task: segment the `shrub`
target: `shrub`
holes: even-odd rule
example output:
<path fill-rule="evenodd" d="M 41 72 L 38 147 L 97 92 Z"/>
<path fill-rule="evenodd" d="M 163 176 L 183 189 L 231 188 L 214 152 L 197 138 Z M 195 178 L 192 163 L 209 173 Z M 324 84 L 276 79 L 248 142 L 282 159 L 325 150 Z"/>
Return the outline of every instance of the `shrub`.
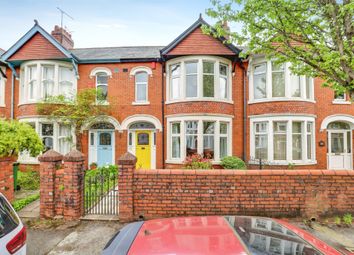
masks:
<path fill-rule="evenodd" d="M 85 174 L 85 177 L 93 177 L 99 175 L 107 175 L 105 176 L 117 175 L 118 171 L 118 167 L 115 165 L 106 165 L 108 166 L 99 167 L 95 169 L 87 170 Z"/>
<path fill-rule="evenodd" d="M 35 190 L 39 189 L 40 183 L 40 177 L 38 172 L 31 170 L 29 170 L 25 172 L 18 171 L 18 179 L 17 183 L 20 187 L 21 189 L 28 190 Z"/>
<path fill-rule="evenodd" d="M 247 169 L 245 162 L 241 159 L 235 156 L 228 156 L 223 158 L 222 158 L 221 162 L 221 166 L 226 169 Z"/>
<path fill-rule="evenodd" d="M 34 129 L 30 125 L 13 120 L 11 121 L 4 120 L 0 120 L 0 157 L 13 156 L 17 156 L 21 151 L 26 151 L 32 156 L 38 156 L 43 149 L 43 144 L 40 138 Z"/>
<path fill-rule="evenodd" d="M 343 217 L 343 221 L 345 225 L 350 226 L 352 225 L 353 218 L 351 214 L 349 213 L 345 214 Z"/>
<path fill-rule="evenodd" d="M 212 169 L 212 164 L 210 159 L 203 158 L 200 154 L 194 154 L 194 155 L 186 157 L 186 158 L 183 163 L 183 168 L 186 169 Z"/>

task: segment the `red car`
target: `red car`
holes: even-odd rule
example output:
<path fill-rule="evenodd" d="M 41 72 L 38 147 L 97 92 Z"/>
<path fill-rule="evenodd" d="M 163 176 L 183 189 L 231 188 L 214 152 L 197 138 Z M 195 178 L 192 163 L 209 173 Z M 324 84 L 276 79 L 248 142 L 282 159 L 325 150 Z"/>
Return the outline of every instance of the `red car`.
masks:
<path fill-rule="evenodd" d="M 296 227 L 285 221 L 259 217 L 235 216 L 207 216 L 203 217 L 190 217 L 168 218 L 131 223 L 122 228 L 107 244 L 102 253 L 104 255 L 215 255 L 241 255 L 245 254 L 258 255 L 329 255 L 352 254 L 350 253 L 343 253 L 335 249 L 303 230 Z"/>

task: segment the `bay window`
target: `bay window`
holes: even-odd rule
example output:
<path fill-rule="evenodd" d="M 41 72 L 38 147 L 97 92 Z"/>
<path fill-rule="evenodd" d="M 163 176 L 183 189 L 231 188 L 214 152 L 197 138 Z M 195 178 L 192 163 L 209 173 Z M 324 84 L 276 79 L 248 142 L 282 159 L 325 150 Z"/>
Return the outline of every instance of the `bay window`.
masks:
<path fill-rule="evenodd" d="M 275 97 L 284 97 L 285 95 L 285 73 L 284 64 L 275 64 L 273 61 L 272 66 L 272 96 Z"/>
<path fill-rule="evenodd" d="M 286 160 L 287 148 L 287 122 L 273 122 L 273 127 L 274 147 L 274 155 L 273 153 L 274 160 Z"/>
<path fill-rule="evenodd" d="M 214 63 L 212 62 L 203 61 L 203 97 L 214 97 Z"/>
<path fill-rule="evenodd" d="M 74 85 L 76 81 L 75 73 L 72 65 L 64 62 L 48 61 L 30 61 L 21 65 L 20 72 L 20 104 L 31 103 L 53 96 L 59 95 L 63 95 L 66 97 L 72 96 L 75 89 Z"/>
<path fill-rule="evenodd" d="M 205 116 L 184 116 L 182 117 L 168 117 L 168 131 L 167 129 L 168 137 L 168 159 L 173 163 L 182 163 L 185 158 L 196 154 L 200 154 L 205 158 L 210 159 L 216 162 L 220 161 L 223 157 L 231 155 L 232 144 L 231 137 L 231 118 L 215 116 L 211 117 Z"/>
<path fill-rule="evenodd" d="M 228 123 L 220 122 L 220 129 L 219 133 L 220 141 L 219 139 L 220 150 L 219 148 L 220 156 L 220 160 L 228 155 Z"/>
<path fill-rule="evenodd" d="M 266 122 L 259 122 L 254 124 L 255 136 L 255 157 L 258 159 L 268 159 L 268 123 Z"/>
<path fill-rule="evenodd" d="M 62 123 L 50 121 L 42 118 L 26 118 L 19 121 L 24 122 L 32 126 L 42 140 L 44 147 L 43 153 L 48 150 L 52 149 L 59 152 L 63 155 L 67 154 L 73 146 L 73 130 L 70 125 Z M 24 163 L 28 163 L 32 164 L 34 163 L 38 163 L 37 157 L 31 157 L 28 152 L 25 151 L 20 153 L 19 158 L 19 162 Z"/>
<path fill-rule="evenodd" d="M 170 66 L 171 80 L 171 99 L 179 99 L 181 96 L 181 85 L 180 83 L 181 67 L 179 63 Z"/>
<path fill-rule="evenodd" d="M 265 98 L 266 96 L 266 64 L 264 63 L 259 65 L 254 66 L 253 83 L 254 81 L 254 98 L 257 99 Z"/>
<path fill-rule="evenodd" d="M 2 76 L 1 71 L 0 74 L 0 107 L 4 107 L 5 105 L 5 77 Z M 2 68 L 0 67 L 2 72 L 5 73 L 5 68 Z"/>
<path fill-rule="evenodd" d="M 197 97 L 198 91 L 198 87 L 197 83 L 198 75 L 197 66 L 198 68 L 198 62 L 187 62 L 185 63 L 186 73 L 186 97 L 189 98 L 193 97 Z"/>
<path fill-rule="evenodd" d="M 215 127 L 215 122 L 208 121 L 204 121 L 203 124 L 203 154 L 204 158 L 213 159 L 214 157 L 214 147 Z"/>
<path fill-rule="evenodd" d="M 42 98 L 46 98 L 54 95 L 54 66 L 52 65 L 43 65 L 42 68 Z"/>
<path fill-rule="evenodd" d="M 282 116 L 277 117 L 257 117 L 251 118 L 251 158 L 258 160 L 266 160 L 271 163 L 273 162 L 283 164 L 293 163 L 302 164 L 311 164 L 315 162 L 315 155 L 314 118 L 306 116 L 294 116 L 290 117 Z"/>
<path fill-rule="evenodd" d="M 279 64 L 273 61 L 268 61 L 263 58 L 254 60 L 250 68 L 250 102 L 279 100 L 314 100 L 313 89 L 313 79 L 309 77 L 292 74 L 290 70 L 290 63 Z"/>
<path fill-rule="evenodd" d="M 173 123 L 171 124 L 172 138 L 172 149 L 171 147 L 172 154 L 171 154 L 173 159 L 178 158 L 176 159 L 180 158 L 180 152 L 181 148 L 180 144 L 181 142 L 180 131 L 181 131 L 180 127 L 180 123 Z"/>
<path fill-rule="evenodd" d="M 171 60 L 166 64 L 168 65 L 167 80 L 167 103 L 177 101 L 201 101 L 205 100 L 210 101 L 231 101 L 231 61 L 222 58 L 210 56 L 192 56 L 188 57 L 182 57 L 177 59 Z"/>

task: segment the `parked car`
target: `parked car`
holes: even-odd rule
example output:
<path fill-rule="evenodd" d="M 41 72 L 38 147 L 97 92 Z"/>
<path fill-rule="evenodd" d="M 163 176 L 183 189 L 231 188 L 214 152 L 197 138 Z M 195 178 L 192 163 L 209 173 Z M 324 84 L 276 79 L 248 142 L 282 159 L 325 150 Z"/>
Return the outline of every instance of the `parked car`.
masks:
<path fill-rule="evenodd" d="M 3 255 L 13 254 L 18 255 L 26 255 L 26 229 L 18 216 L 10 204 L 4 196 L 0 192 L 0 254 Z"/>
<path fill-rule="evenodd" d="M 275 254 L 288 255 L 336 255 L 343 254 L 322 241 L 314 237 L 306 231 L 302 230 L 285 221 L 259 217 L 237 216 L 204 216 L 202 217 L 188 217 L 170 218 L 136 222 L 128 224 L 119 231 L 107 244 L 102 253 L 104 255 L 165 255 L 163 254 L 184 255 L 244 255 L 248 254 L 255 255 L 271 255 Z"/>

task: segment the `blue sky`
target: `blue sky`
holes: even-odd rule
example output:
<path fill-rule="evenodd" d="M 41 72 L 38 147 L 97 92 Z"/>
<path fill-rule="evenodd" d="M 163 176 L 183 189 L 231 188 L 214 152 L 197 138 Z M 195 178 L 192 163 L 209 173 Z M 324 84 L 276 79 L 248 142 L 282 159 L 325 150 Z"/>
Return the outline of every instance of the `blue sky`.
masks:
<path fill-rule="evenodd" d="M 75 48 L 90 47 L 115 46 L 160 45 L 166 45 L 169 43 L 195 21 L 201 12 L 208 22 L 213 23 L 215 22 L 205 15 L 205 10 L 212 5 L 209 0 L 179 0 L 175 1 L 169 0 L 166 1 L 160 0 L 85 0 L 1 0 L 0 8 L 1 6 L 0 24 L 3 24 L 0 33 L 0 47 L 6 50 L 12 45 L 34 25 L 33 20 L 37 19 L 42 27 L 51 32 L 55 24 L 60 24 L 60 14 L 56 7 L 60 7 L 72 16 L 74 20 L 64 17 L 64 26 L 68 28 L 72 33 L 75 44 Z"/>

